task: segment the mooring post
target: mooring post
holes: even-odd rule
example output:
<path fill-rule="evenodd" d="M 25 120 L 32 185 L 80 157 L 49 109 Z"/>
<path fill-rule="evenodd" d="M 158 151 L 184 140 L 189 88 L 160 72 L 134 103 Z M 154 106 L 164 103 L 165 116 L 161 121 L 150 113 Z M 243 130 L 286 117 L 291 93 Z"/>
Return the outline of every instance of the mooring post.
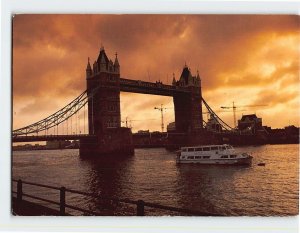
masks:
<path fill-rule="evenodd" d="M 20 178 L 17 182 L 17 201 L 20 203 L 22 200 L 22 181 Z"/>
<path fill-rule="evenodd" d="M 137 203 L 137 216 L 144 216 L 144 204 L 145 204 L 143 200 L 138 200 Z"/>
<path fill-rule="evenodd" d="M 65 187 L 61 187 L 60 190 L 60 215 L 63 216 L 65 215 Z"/>

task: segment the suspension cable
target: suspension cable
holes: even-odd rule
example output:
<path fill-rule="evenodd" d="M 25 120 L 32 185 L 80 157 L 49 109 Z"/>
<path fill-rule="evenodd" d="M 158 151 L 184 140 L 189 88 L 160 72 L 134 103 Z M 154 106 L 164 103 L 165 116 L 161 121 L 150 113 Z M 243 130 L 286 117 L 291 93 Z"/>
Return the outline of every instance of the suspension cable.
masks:
<path fill-rule="evenodd" d="M 218 123 L 222 126 L 223 126 L 224 129 L 228 131 L 231 130 L 233 130 L 233 128 L 231 127 L 220 118 L 210 107 L 202 97 L 202 100 L 206 107 L 208 111 L 212 114 L 213 114 L 214 117 Z M 223 123 L 220 123 L 221 122 Z"/>
<path fill-rule="evenodd" d="M 54 133 L 55 135 L 55 127 L 58 135 L 58 125 L 65 121 L 67 121 L 67 132 L 69 127 L 68 119 L 70 118 L 80 110 L 88 101 L 91 98 L 97 93 L 97 90 L 101 87 L 99 86 L 97 87 L 83 92 L 77 97 L 64 107 L 58 111 L 43 119 L 37 122 L 32 124 L 25 127 L 14 130 L 13 131 L 13 136 L 24 135 L 29 135 L 33 133 L 37 134 L 41 131 L 46 131 L 48 135 L 49 134 L 48 129 L 53 128 Z M 94 125 L 92 121 L 93 127 L 94 129 Z M 71 126 L 71 128 L 73 123 L 72 121 Z"/>
<path fill-rule="evenodd" d="M 80 119 L 80 110 L 78 116 L 79 130 L 79 134 L 81 134 L 81 130 Z"/>
<path fill-rule="evenodd" d="M 86 133 L 85 130 L 85 104 L 84 107 L 84 135 Z"/>

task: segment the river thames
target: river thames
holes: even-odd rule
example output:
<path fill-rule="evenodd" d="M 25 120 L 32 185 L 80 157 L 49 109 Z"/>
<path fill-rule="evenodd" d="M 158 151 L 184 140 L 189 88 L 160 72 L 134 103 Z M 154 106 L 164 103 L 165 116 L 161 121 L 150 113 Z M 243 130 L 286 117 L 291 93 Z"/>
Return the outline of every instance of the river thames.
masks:
<path fill-rule="evenodd" d="M 215 166 L 183 164 L 177 165 L 175 160 L 176 156 L 175 152 L 169 152 L 163 148 L 141 149 L 135 149 L 135 155 L 117 161 L 102 159 L 83 159 L 79 157 L 79 150 L 50 150 L 28 151 L 13 151 L 12 165 L 12 177 L 17 179 L 50 185 L 65 187 L 109 197 L 124 198 L 135 200 L 141 199 L 148 202 L 230 216 L 281 216 L 298 215 L 299 191 L 298 175 L 299 167 L 299 145 L 272 145 L 240 147 L 236 150 L 250 153 L 253 157 L 252 166 Z M 69 204 L 95 211 L 106 209 L 107 215 L 135 215 L 135 206 L 107 203 L 98 198 L 86 197 L 68 193 L 66 197 Z M 23 192 L 58 201 L 60 196 L 57 190 L 50 190 L 38 187 L 24 185 Z M 145 208 L 146 213 L 153 215 L 177 215 L 173 213 Z M 82 213 L 67 209 L 68 214 L 80 215 Z M 257 166 L 258 163 L 265 163 L 265 166 Z"/>

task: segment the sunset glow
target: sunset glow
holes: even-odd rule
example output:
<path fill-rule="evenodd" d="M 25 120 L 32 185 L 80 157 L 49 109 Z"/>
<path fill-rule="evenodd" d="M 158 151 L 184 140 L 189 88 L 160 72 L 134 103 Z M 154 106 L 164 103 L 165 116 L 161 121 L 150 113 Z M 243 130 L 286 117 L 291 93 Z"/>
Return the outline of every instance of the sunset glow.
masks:
<path fill-rule="evenodd" d="M 244 114 L 255 113 L 263 119 L 263 124 L 276 128 L 292 125 L 299 126 L 299 16 L 291 15 L 15 15 L 13 22 L 13 129 L 20 128 L 44 118 L 60 109 L 86 89 L 85 70 L 88 57 L 93 61 L 97 58 L 102 43 L 109 58 L 113 58 L 117 51 L 121 69 L 121 77 L 154 82 L 159 80 L 165 83 L 171 84 L 173 75 L 178 79 L 185 63 L 190 67 L 193 74 L 199 72 L 202 82 L 202 96 L 216 112 L 221 110 L 220 106 L 231 106 L 233 101 L 237 106 L 254 105 L 266 105 L 255 108 L 242 107 L 237 113 L 237 120 Z M 172 98 L 167 97 L 121 93 L 121 117 L 123 121 L 126 117 L 135 120 L 132 124 L 134 131 L 141 129 L 160 130 L 160 113 L 153 108 L 162 104 L 167 108 L 165 116 L 165 125 L 174 121 L 173 104 Z M 226 122 L 233 126 L 232 112 L 219 112 L 220 117 Z"/>

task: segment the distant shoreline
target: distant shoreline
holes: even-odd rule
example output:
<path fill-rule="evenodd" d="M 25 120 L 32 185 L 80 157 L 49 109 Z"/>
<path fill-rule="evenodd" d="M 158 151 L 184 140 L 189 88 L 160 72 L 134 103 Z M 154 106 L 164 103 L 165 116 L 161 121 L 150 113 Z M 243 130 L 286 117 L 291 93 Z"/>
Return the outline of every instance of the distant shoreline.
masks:
<path fill-rule="evenodd" d="M 57 150 L 74 149 L 79 149 L 79 147 L 77 148 L 42 148 L 22 149 L 17 149 L 13 147 L 12 150 L 13 151 L 28 151 L 45 150 Z M 282 142 L 280 143 L 274 143 L 258 144 L 240 145 L 235 145 L 235 147 L 253 146 L 257 146 L 272 145 L 282 145 L 295 144 L 299 144 L 299 142 Z M 140 148 L 165 148 L 164 146 L 160 145 L 140 145 L 133 147 L 137 149 Z"/>

